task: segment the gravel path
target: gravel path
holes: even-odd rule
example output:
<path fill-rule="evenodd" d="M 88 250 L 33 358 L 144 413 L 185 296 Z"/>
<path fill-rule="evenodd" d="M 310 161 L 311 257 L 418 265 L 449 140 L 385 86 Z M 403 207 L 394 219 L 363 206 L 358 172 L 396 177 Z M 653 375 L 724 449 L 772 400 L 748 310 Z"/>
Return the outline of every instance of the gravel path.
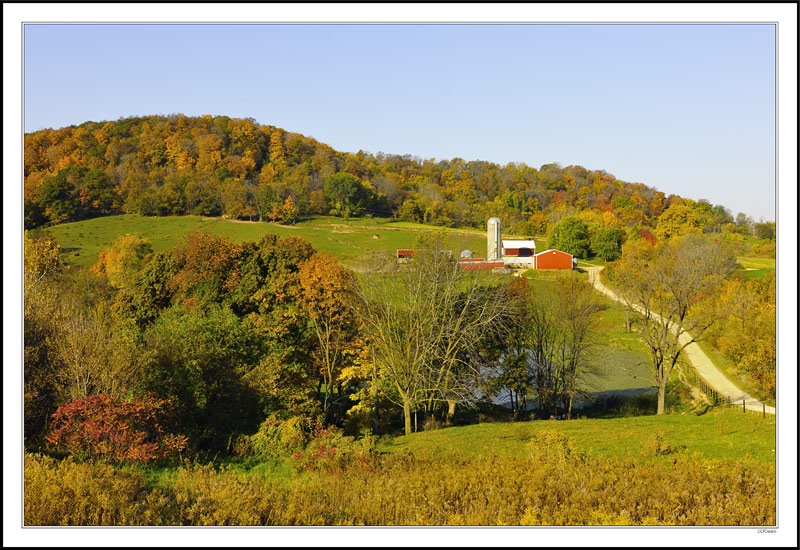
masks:
<path fill-rule="evenodd" d="M 683 353 L 689 362 L 703 379 L 724 398 L 740 404 L 744 398 L 746 409 L 758 412 L 764 412 L 775 415 L 775 408 L 771 406 L 762 404 L 762 402 L 740 389 L 722 373 L 700 347 L 697 343 L 692 343 L 684 348 Z M 589 274 L 589 279 L 597 290 L 612 299 L 622 303 L 625 303 L 617 294 L 601 283 L 599 275 L 604 267 L 587 267 L 586 269 Z M 693 338 L 685 331 L 678 339 L 681 344 L 689 341 Z"/>

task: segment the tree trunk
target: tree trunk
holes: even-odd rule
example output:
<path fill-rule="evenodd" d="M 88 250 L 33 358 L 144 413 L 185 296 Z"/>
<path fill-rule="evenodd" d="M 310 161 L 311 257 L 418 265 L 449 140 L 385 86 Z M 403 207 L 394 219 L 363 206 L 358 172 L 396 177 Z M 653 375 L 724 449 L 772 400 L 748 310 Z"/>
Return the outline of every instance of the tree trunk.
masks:
<path fill-rule="evenodd" d="M 664 414 L 665 408 L 666 384 L 666 380 L 662 381 L 664 382 L 659 383 L 658 390 L 657 415 Z"/>
<path fill-rule="evenodd" d="M 574 395 L 570 394 L 569 399 L 567 410 L 567 420 L 571 420 L 571 412 L 573 401 L 573 396 Z"/>
<path fill-rule="evenodd" d="M 452 419 L 455 413 L 456 405 L 456 401 L 454 400 L 448 400 L 448 403 L 447 420 L 449 423 Z"/>
<path fill-rule="evenodd" d="M 411 417 L 410 402 L 406 399 L 403 403 L 403 408 L 405 428 L 405 435 L 409 435 L 412 433 L 411 428 Z"/>
<path fill-rule="evenodd" d="M 414 414 L 414 432 L 417 433 L 418 431 L 418 413 L 415 409 Z"/>
<path fill-rule="evenodd" d="M 373 381 L 374 387 L 374 427 L 373 434 L 378 436 L 379 426 L 379 415 L 378 398 L 378 394 L 377 385 Z"/>

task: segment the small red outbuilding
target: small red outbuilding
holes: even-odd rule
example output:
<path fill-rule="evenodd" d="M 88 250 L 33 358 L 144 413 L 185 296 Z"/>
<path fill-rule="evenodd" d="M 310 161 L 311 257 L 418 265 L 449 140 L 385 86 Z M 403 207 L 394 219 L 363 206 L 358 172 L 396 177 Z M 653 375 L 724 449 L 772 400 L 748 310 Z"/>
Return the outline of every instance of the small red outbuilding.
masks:
<path fill-rule="evenodd" d="M 535 260 L 534 269 L 573 269 L 573 256 L 567 253 L 558 250 L 550 249 L 534 255 Z"/>

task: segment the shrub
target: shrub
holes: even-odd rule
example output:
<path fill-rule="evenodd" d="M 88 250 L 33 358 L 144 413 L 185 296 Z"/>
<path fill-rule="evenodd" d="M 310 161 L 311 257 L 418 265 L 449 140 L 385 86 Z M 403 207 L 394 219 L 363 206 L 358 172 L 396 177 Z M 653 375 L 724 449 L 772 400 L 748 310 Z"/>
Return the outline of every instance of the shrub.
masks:
<path fill-rule="evenodd" d="M 440 429 L 444 427 L 444 423 L 438 419 L 434 416 L 429 416 L 424 420 L 423 425 L 423 430 L 428 431 Z"/>
<path fill-rule="evenodd" d="M 107 395 L 96 395 L 76 400 L 59 407 L 52 416 L 53 427 L 46 439 L 49 444 L 58 449 L 86 458 L 99 458 L 117 462 L 126 460 L 148 462 L 156 458 L 166 458 L 178 455 L 186 446 L 187 437 L 167 432 L 166 424 L 171 416 L 171 402 L 149 394 L 131 402 L 119 401 Z"/>
<path fill-rule="evenodd" d="M 776 244 L 774 240 L 770 242 L 757 243 L 752 246 L 751 253 L 755 256 L 759 257 L 772 258 L 776 258 Z"/>
<path fill-rule="evenodd" d="M 249 436 L 240 437 L 235 446 L 235 453 L 241 456 L 255 456 L 263 458 L 284 458 L 297 451 L 302 451 L 310 441 L 316 425 L 316 421 L 306 417 L 290 417 L 286 419 L 282 419 L 276 415 L 271 415 L 259 427 L 258 432 Z"/>
<path fill-rule="evenodd" d="M 292 458 L 296 471 L 322 471 L 328 473 L 339 473 L 349 464 L 357 463 L 370 468 L 374 462 L 377 437 L 366 431 L 360 439 L 343 435 L 342 429 L 331 427 L 329 428 L 316 430 L 313 439 L 304 451 L 298 451 L 293 454 Z"/>
<path fill-rule="evenodd" d="M 647 443 L 647 449 L 649 454 L 653 456 L 661 456 L 669 454 L 676 450 L 666 441 L 664 431 L 656 427 L 652 433 Z"/>

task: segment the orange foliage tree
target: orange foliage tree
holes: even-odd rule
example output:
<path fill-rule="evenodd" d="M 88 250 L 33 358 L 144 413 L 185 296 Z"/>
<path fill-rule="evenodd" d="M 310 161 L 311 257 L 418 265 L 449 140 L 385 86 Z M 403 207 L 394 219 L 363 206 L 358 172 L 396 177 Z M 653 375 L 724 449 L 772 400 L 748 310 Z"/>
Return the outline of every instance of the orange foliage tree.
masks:
<path fill-rule="evenodd" d="M 356 282 L 354 275 L 340 264 L 334 256 L 318 252 L 300 266 L 299 277 L 301 292 L 299 299 L 301 305 L 312 321 L 318 344 L 317 359 L 325 389 L 323 404 L 325 412 L 329 410 L 334 386 L 345 362 L 345 355 L 357 334 L 356 323 L 351 307 L 354 300 L 353 289 Z"/>

